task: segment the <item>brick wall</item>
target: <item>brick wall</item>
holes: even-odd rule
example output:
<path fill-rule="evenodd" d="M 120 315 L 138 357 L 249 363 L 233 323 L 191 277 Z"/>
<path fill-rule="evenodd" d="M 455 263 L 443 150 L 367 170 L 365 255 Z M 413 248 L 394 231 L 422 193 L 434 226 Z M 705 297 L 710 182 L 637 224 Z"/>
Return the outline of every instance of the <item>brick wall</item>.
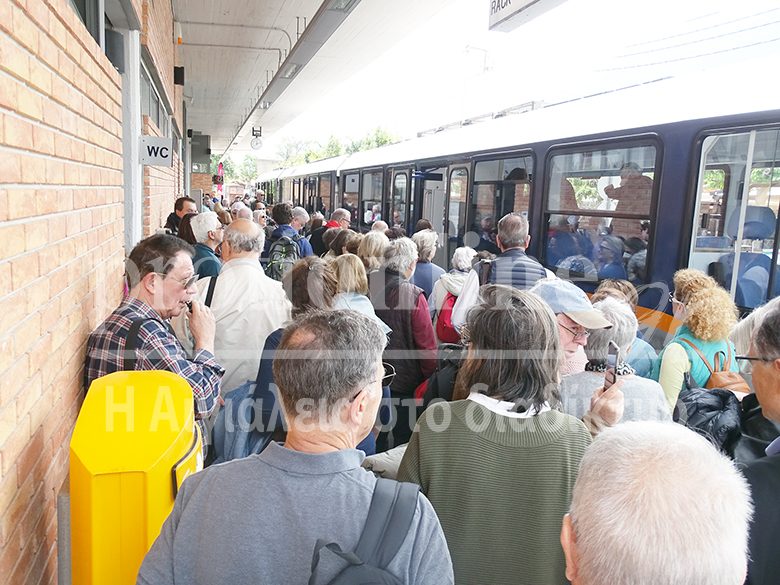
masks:
<path fill-rule="evenodd" d="M 212 177 L 210 174 L 202 173 L 191 173 L 191 189 L 202 189 L 204 193 L 212 193 Z"/>
<path fill-rule="evenodd" d="M 164 226 L 168 215 L 173 211 L 176 198 L 183 196 L 183 174 L 182 163 L 177 154 L 173 153 L 173 167 L 144 166 L 143 175 L 143 236 L 145 237 L 153 234 Z M 160 131 L 149 116 L 143 116 L 143 135 L 160 136 Z"/>
<path fill-rule="evenodd" d="M 147 48 L 162 82 L 161 91 L 165 92 L 170 103 L 174 104 L 174 89 L 173 78 L 174 56 L 173 33 L 173 17 L 171 3 L 159 0 L 152 2 L 145 0 L 143 4 L 143 12 L 141 38 L 141 44 Z"/>
<path fill-rule="evenodd" d="M 5 0 L 0 3 L 0 157 L 3 169 L 0 179 L 0 423 L 0 580 L 11 583 L 56 583 L 56 496 L 67 476 L 69 439 L 83 395 L 80 382 L 86 336 L 120 300 L 123 257 L 123 212 L 120 78 L 82 24 L 68 0 Z"/>

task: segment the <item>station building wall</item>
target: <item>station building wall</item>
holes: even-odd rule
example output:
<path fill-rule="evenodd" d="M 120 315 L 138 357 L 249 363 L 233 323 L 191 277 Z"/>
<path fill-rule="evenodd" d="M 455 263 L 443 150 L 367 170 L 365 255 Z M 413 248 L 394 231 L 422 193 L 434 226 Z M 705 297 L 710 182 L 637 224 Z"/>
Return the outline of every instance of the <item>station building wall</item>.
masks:
<path fill-rule="evenodd" d="M 146 237 L 155 233 L 165 225 L 168 215 L 173 211 L 176 198 L 183 196 L 183 174 L 182 163 L 177 154 L 173 153 L 173 167 L 165 167 L 145 166 L 143 173 L 143 236 Z M 143 116 L 143 135 L 160 136 L 160 131 L 149 116 Z"/>
<path fill-rule="evenodd" d="M 204 194 L 210 194 L 212 191 L 212 177 L 210 174 L 202 173 L 191 173 L 191 185 L 192 189 L 202 189 Z"/>
<path fill-rule="evenodd" d="M 87 334 L 120 302 L 123 255 L 122 93 L 119 75 L 87 31 L 68 0 L 7 0 L 0 3 L 0 194 L 0 577 L 10 583 L 55 583 L 57 578 L 57 545 L 56 498 L 67 477 L 69 440 L 83 397 L 81 375 Z"/>

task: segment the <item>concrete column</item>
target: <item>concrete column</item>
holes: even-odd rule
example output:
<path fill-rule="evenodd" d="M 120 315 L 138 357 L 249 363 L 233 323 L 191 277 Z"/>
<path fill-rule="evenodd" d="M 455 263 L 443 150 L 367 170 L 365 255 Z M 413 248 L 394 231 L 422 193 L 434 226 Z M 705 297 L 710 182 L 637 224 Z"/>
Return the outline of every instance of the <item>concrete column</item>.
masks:
<path fill-rule="evenodd" d="M 126 67 L 122 79 L 123 137 L 124 189 L 124 199 L 125 247 L 127 255 L 142 237 L 143 223 L 143 170 L 140 161 L 140 138 L 142 133 L 141 120 L 141 57 L 140 30 L 123 30 L 123 34 Z"/>

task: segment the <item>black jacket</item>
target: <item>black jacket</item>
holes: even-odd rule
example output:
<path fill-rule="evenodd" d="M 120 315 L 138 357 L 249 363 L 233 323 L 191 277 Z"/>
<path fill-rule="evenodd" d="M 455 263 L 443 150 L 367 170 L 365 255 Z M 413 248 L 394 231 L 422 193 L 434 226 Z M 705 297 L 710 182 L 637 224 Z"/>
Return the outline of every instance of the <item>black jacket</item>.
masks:
<path fill-rule="evenodd" d="M 750 485 L 755 511 L 750 531 L 748 577 L 746 583 L 750 585 L 777 585 L 780 574 L 780 514 L 780 454 L 757 460 L 745 469 L 744 473 Z"/>

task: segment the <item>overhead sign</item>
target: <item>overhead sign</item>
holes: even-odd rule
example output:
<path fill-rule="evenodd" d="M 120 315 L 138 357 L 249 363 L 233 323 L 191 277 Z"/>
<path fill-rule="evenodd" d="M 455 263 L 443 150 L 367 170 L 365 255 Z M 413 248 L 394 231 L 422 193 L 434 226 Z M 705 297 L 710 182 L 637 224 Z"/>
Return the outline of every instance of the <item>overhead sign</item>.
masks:
<path fill-rule="evenodd" d="M 548 11 L 549 10 L 565 2 L 567 0 L 487 0 L 490 7 L 489 30 L 508 32 Z"/>
<path fill-rule="evenodd" d="M 141 137 L 141 162 L 144 165 L 161 166 L 172 167 L 172 138 L 161 138 L 145 135 Z"/>

